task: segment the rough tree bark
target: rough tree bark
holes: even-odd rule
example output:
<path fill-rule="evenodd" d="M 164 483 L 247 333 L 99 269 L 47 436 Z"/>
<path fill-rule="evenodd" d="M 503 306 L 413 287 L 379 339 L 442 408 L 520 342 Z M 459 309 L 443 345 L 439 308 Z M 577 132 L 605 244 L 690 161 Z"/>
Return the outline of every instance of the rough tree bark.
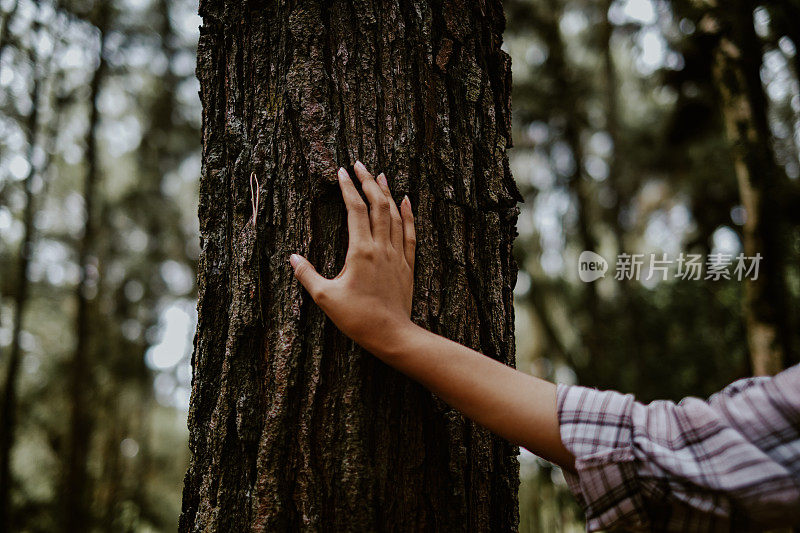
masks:
<path fill-rule="evenodd" d="M 767 104 L 760 77 L 761 44 L 753 26 L 752 15 L 755 4 L 747 0 L 736 0 L 710 10 L 701 22 L 701 30 L 719 38 L 714 53 L 714 77 L 720 96 L 720 106 L 727 134 L 732 146 L 733 159 L 742 203 L 747 213 L 743 229 L 743 248 L 746 256 L 762 255 L 758 279 L 745 281 L 743 308 L 752 368 L 755 375 L 775 374 L 782 369 L 790 349 L 785 299 L 787 292 L 784 275 L 784 230 L 781 226 L 780 188 L 787 179 L 783 169 L 776 163 L 772 149 L 767 113 Z"/>
<path fill-rule="evenodd" d="M 198 66 L 203 108 L 203 166 L 200 185 L 201 255 L 199 269 L 199 320 L 193 357 L 193 388 L 189 419 L 192 460 L 186 476 L 180 531 L 390 530 L 516 530 L 518 519 L 518 449 L 462 418 L 427 391 L 382 364 L 339 333 L 295 281 L 287 259 L 292 251 L 305 254 L 325 276 L 334 276 L 343 264 L 347 241 L 344 208 L 335 178 L 337 166 L 361 160 L 370 168 L 386 172 L 396 198 L 408 193 L 415 208 L 419 239 L 413 317 L 417 323 L 511 365 L 514 361 L 512 289 L 518 272 L 511 253 L 520 198 L 507 166 L 506 150 L 510 145 L 510 58 L 500 49 L 504 20 L 500 0 L 463 3 L 414 0 L 367 2 L 309 0 L 299 3 L 202 0 Z M 251 172 L 260 185 L 258 196 L 251 195 Z"/>

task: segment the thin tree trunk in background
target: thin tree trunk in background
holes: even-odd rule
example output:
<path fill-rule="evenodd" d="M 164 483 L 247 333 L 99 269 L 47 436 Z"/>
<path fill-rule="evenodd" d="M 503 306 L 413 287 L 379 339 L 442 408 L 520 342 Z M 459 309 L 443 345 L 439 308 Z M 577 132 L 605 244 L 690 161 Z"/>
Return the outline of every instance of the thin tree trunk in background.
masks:
<path fill-rule="evenodd" d="M 96 269 L 93 264 L 95 239 L 95 202 L 100 174 L 97 140 L 100 117 L 98 99 L 106 69 L 105 49 L 109 15 L 109 8 L 104 2 L 99 8 L 96 25 L 99 32 L 98 63 L 91 80 L 89 103 L 90 107 L 85 156 L 86 171 L 84 185 L 85 222 L 78 252 L 78 263 L 80 270 L 80 278 L 76 292 L 77 307 L 76 320 L 76 343 L 72 359 L 69 364 L 69 380 L 68 390 L 70 407 L 64 479 L 62 489 L 63 518 L 62 523 L 65 531 L 85 531 L 91 527 L 91 503 L 87 462 L 91 437 L 90 394 L 93 384 L 91 353 L 92 349 L 90 326 L 90 305 L 97 282 Z"/>
<path fill-rule="evenodd" d="M 107 421 L 110 427 L 104 428 L 106 433 L 103 440 L 101 455 L 102 467 L 100 478 L 97 483 L 98 490 L 96 490 L 100 515 L 97 520 L 98 530 L 113 533 L 120 531 L 120 524 L 125 523 L 119 519 L 123 516 L 121 506 L 124 474 L 123 462 L 120 451 L 120 446 L 125 434 L 124 429 L 127 424 L 118 418 Z"/>
<path fill-rule="evenodd" d="M 537 283 L 537 289 L 529 292 L 528 298 L 544 333 L 547 342 L 546 349 L 552 351 L 552 355 L 560 358 L 575 368 L 579 365 L 574 361 L 574 355 L 562 338 L 560 333 L 553 320 L 546 302 L 551 297 L 548 288 L 542 283 Z"/>
<path fill-rule="evenodd" d="M 616 195 L 610 209 L 610 224 L 614 234 L 618 254 L 625 252 L 624 233 L 620 219 L 621 210 L 622 186 L 620 178 L 620 162 L 618 157 L 620 141 L 619 120 L 619 105 L 618 86 L 619 80 L 614 62 L 612 45 L 614 26 L 607 16 L 614 0 L 605 0 L 602 7 L 603 21 L 601 28 L 601 37 L 603 45 L 603 65 L 605 81 L 606 121 L 606 131 L 612 142 L 611 153 L 608 158 L 608 177 L 610 188 Z"/>
<path fill-rule="evenodd" d="M 602 6 L 603 22 L 600 29 L 603 46 L 603 66 L 605 79 L 606 131 L 612 142 L 611 152 L 608 158 L 608 184 L 615 197 L 607 215 L 613 232 L 617 254 L 626 253 L 625 240 L 625 230 L 621 222 L 622 201 L 629 197 L 628 188 L 621 177 L 622 167 L 619 156 L 621 149 L 619 78 L 614 61 L 613 50 L 614 25 L 608 17 L 614 0 L 605 0 Z M 646 343 L 645 329 L 641 327 L 642 312 L 640 303 L 636 296 L 634 284 L 639 282 L 625 278 L 619 281 L 618 286 L 622 307 L 627 310 L 623 315 L 630 329 L 632 342 L 631 353 L 638 354 L 630 359 L 637 386 L 642 386 L 648 381 L 641 355 Z M 616 258 L 611 257 L 609 268 L 614 268 Z M 614 368 L 610 373 L 615 376 L 619 373 Z M 613 387 L 613 383 L 608 384 Z"/>
<path fill-rule="evenodd" d="M 584 125 L 584 110 L 579 107 L 580 95 L 576 93 L 573 72 L 568 63 L 565 44 L 561 34 L 559 24 L 563 10 L 560 0 L 551 0 L 539 11 L 542 22 L 542 33 L 549 50 L 547 65 L 555 82 L 554 95 L 557 105 L 550 116 L 563 123 L 563 136 L 572 153 L 574 163 L 571 173 L 566 176 L 575 207 L 578 241 L 582 249 L 597 252 L 598 248 L 597 241 L 592 230 L 589 212 L 591 208 L 591 202 L 588 179 L 584 169 L 584 152 L 580 134 Z M 599 297 L 596 283 L 586 283 L 581 288 L 583 304 L 586 312 L 577 316 L 577 325 L 581 335 L 582 344 L 587 352 L 575 361 L 580 363 L 583 358 L 589 375 L 594 376 L 598 374 L 596 367 L 602 360 L 602 341 L 600 337 L 601 318 Z"/>
<path fill-rule="evenodd" d="M 15 0 L 8 12 L 4 15 L 0 24 L 0 58 L 1 60 L 5 49 L 11 42 L 10 27 L 19 6 L 19 1 Z"/>
<path fill-rule="evenodd" d="M 17 11 L 19 2 L 16 0 L 8 12 L 4 14 L 0 23 L 0 61 L 1 61 L 6 47 L 10 42 L 10 24 Z M 0 203 L 5 203 L 6 182 L 2 182 L 0 185 Z M 0 305 L 2 305 L 3 297 L 3 293 L 2 286 L 0 286 Z M 2 316 L 0 316 L 0 327 L 2 327 L 3 321 Z M 0 522 L 0 526 L 2 526 L 3 522 Z"/>
<path fill-rule="evenodd" d="M 760 80 L 761 45 L 753 26 L 752 16 L 753 4 L 744 0 L 736 0 L 708 13 L 701 23 L 701 29 L 710 33 L 718 33 L 719 41 L 714 53 L 714 76 L 721 98 L 720 105 L 728 137 L 732 145 L 734 163 L 742 203 L 747 213 L 743 229 L 744 255 L 753 257 L 759 252 L 762 257 L 758 279 L 745 281 L 743 306 L 752 368 L 755 375 L 773 375 L 783 368 L 787 352 L 788 336 L 786 317 L 783 239 L 779 193 L 781 182 L 787 179 L 783 170 L 776 163 L 772 152 L 766 100 Z"/>
<path fill-rule="evenodd" d="M 203 167 L 200 185 L 199 321 L 193 357 L 193 390 L 189 418 L 192 459 L 185 480 L 181 531 L 394 530 L 409 531 L 514 531 L 518 523 L 518 449 L 463 418 L 423 388 L 390 369 L 342 335 L 294 280 L 288 259 L 291 252 L 305 253 L 323 274 L 332 277 L 343 265 L 347 242 L 345 214 L 336 179 L 337 165 L 350 165 L 358 158 L 375 171 L 385 171 L 397 199 L 408 193 L 415 208 L 419 240 L 413 318 L 417 323 L 511 365 L 514 361 L 512 291 L 518 271 L 511 254 L 519 196 L 507 166 L 506 149 L 510 144 L 510 59 L 500 49 L 504 20 L 500 0 L 461 4 L 409 0 L 366 3 L 305 1 L 295 5 L 203 0 L 198 62 L 203 112 Z M 260 183 L 260 201 L 254 218 L 249 177 L 253 171 Z"/>
<path fill-rule="evenodd" d="M 186 249 L 180 210 L 176 202 L 165 195 L 165 185 L 176 178 L 176 170 L 187 153 L 183 143 L 175 143 L 176 132 L 181 126 L 176 117 L 181 106 L 177 99 L 181 80 L 175 73 L 173 68 L 182 50 L 170 16 L 170 7 L 176 4 L 170 0 L 157 0 L 152 9 L 154 34 L 159 36 L 168 67 L 164 73 L 155 80 L 151 95 L 143 95 L 140 107 L 146 111 L 144 131 L 139 147 L 137 161 L 141 183 L 136 192 L 146 204 L 158 206 L 157 211 L 149 209 L 136 214 L 134 220 L 144 229 L 150 240 L 145 261 L 155 269 L 168 259 L 179 257 Z M 153 374 L 145 365 L 145 354 L 150 345 L 145 337 L 138 341 L 135 356 L 139 362 L 137 370 L 141 372 L 141 397 L 134 418 L 138 425 L 129 432 L 136 436 L 140 451 L 133 460 L 129 459 L 129 478 L 133 480 L 157 476 L 162 466 L 158 454 L 158 441 L 153 411 L 159 408 L 153 393 Z M 142 331 L 158 325 L 159 302 L 163 299 L 163 288 L 146 275 L 141 281 L 145 290 L 137 308 L 137 318 L 142 322 Z M 147 485 L 134 482 L 126 497 L 137 505 L 145 515 L 153 506 Z M 196 137 L 193 126 L 191 140 Z M 197 147 L 192 143 L 189 147 L 192 151 Z M 141 308 L 148 309 L 146 315 Z"/>
<path fill-rule="evenodd" d="M 11 467 L 11 456 L 17 424 L 17 380 L 22 358 L 21 337 L 25 311 L 28 303 L 29 281 L 29 267 L 35 235 L 34 216 L 36 209 L 36 200 L 34 190 L 34 179 L 37 174 L 37 169 L 34 162 L 40 106 L 41 90 L 44 80 L 39 71 L 41 67 L 35 50 L 31 50 L 29 54 L 32 74 L 32 86 L 31 95 L 32 107 L 26 123 L 28 148 L 26 158 L 29 163 L 29 170 L 24 182 L 25 204 L 23 215 L 23 236 L 18 255 L 16 290 L 15 294 L 11 344 L 0 406 L 0 530 L 11 530 L 10 517 L 10 494 L 12 482 Z M 38 32 L 38 23 L 34 22 L 32 32 Z"/>

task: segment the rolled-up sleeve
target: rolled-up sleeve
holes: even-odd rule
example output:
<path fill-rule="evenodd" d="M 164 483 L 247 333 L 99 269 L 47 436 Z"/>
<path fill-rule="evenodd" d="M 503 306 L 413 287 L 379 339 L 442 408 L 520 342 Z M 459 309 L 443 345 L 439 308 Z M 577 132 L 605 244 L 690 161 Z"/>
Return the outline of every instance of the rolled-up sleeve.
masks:
<path fill-rule="evenodd" d="M 577 386 L 558 385 L 558 412 L 561 437 L 565 447 L 576 457 L 575 472 L 565 472 L 566 481 L 586 514 L 587 531 L 621 527 L 634 530 L 677 531 L 705 531 L 754 529 L 794 525 L 800 521 L 800 366 L 796 366 L 773 378 L 752 378 L 736 382 L 707 400 L 688 398 L 679 403 L 659 401 L 644 405 L 629 395 Z"/>

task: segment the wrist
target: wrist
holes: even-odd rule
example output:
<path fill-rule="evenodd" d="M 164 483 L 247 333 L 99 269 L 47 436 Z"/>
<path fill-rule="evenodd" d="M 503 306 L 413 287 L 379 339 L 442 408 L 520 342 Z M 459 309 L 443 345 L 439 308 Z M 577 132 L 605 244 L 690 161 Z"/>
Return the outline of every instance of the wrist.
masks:
<path fill-rule="evenodd" d="M 395 366 L 400 361 L 410 352 L 415 341 L 425 330 L 412 322 L 409 318 L 397 322 L 386 324 L 380 339 L 371 346 L 365 346 L 372 354 L 391 366 Z"/>

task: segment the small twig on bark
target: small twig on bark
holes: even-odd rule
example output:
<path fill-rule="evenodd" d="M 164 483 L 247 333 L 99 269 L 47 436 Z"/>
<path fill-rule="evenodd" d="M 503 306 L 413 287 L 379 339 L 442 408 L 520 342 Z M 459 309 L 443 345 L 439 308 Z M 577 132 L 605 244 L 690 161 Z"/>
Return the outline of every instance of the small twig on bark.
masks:
<path fill-rule="evenodd" d="M 252 171 L 250 177 L 251 199 L 251 203 L 253 211 L 252 218 L 252 225 L 255 229 L 256 226 L 258 207 L 260 199 L 260 186 L 258 180 L 254 171 Z M 255 188 L 252 186 L 255 180 Z"/>
<path fill-rule="evenodd" d="M 264 324 L 263 311 L 263 304 L 261 296 L 261 278 L 260 255 L 260 249 L 257 231 L 257 220 L 258 208 L 260 201 L 260 184 L 254 171 L 250 174 L 251 203 L 253 212 L 251 219 L 254 230 L 255 237 L 256 275 L 256 289 L 258 297 L 258 308 L 259 314 L 262 324 Z M 255 181 L 255 188 L 253 185 Z"/>

